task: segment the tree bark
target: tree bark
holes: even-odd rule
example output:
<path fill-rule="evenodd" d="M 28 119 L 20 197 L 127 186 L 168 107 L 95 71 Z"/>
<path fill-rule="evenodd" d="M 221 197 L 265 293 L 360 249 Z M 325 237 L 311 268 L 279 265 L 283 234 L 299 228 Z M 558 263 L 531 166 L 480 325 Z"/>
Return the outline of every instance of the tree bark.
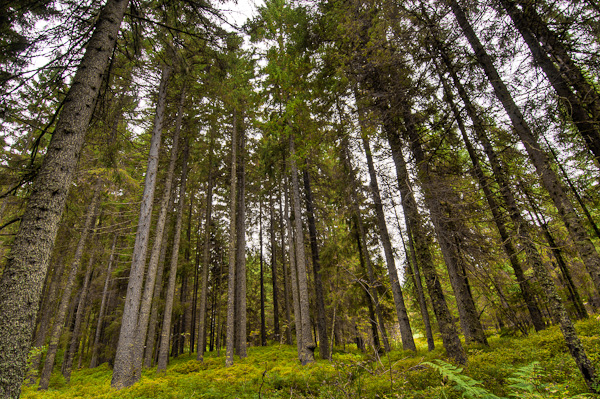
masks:
<path fill-rule="evenodd" d="M 86 47 L 86 51 L 74 76 L 43 161 L 32 187 L 32 192 L 22 217 L 20 226 L 6 261 L 0 282 L 0 386 L 0 397 L 9 398 L 19 397 L 39 305 L 42 288 L 58 228 L 74 173 L 104 74 L 115 45 L 119 28 L 128 4 L 128 0 L 107 0 L 98 17 L 94 31 Z"/>
<path fill-rule="evenodd" d="M 188 168 L 189 148 L 188 138 L 186 140 L 183 153 L 181 179 L 180 183 L 176 219 L 169 274 L 169 278 L 165 298 L 165 306 L 163 314 L 163 320 L 157 368 L 157 372 L 165 372 L 168 360 L 172 312 L 175 293 L 175 289 L 179 256 L 179 250 L 184 206 Z"/>
<path fill-rule="evenodd" d="M 150 232 L 152 212 L 158 165 L 159 151 L 166 104 L 167 84 L 172 68 L 164 63 L 161 68 L 161 76 L 153 130 L 148 158 L 145 180 L 137 232 L 133 250 L 131 267 L 118 344 L 115 357 L 111 386 L 116 389 L 121 389 L 129 386 L 136 382 L 135 369 L 134 349 L 143 284 L 147 250 Z"/>
<path fill-rule="evenodd" d="M 259 202 L 259 244 L 260 248 L 259 252 L 260 274 L 260 315 L 261 319 L 260 330 L 260 346 L 266 346 L 267 344 L 266 330 L 265 309 L 265 300 L 264 277 L 263 247 L 262 203 L 262 199 Z"/>
<path fill-rule="evenodd" d="M 296 341 L 298 358 L 302 363 L 303 359 L 303 341 L 302 336 L 303 332 L 302 324 L 300 300 L 299 295 L 297 272 L 296 252 L 295 248 L 293 226 L 291 220 L 289 206 L 290 200 L 288 194 L 289 183 L 288 185 L 286 181 L 285 199 L 284 197 L 285 207 L 284 215 L 288 232 L 289 269 L 291 278 L 293 307 L 294 307 L 294 319 L 296 334 Z M 290 339 L 290 345 L 292 342 Z"/>
<path fill-rule="evenodd" d="M 314 362 L 314 350 L 316 346 L 313 340 L 311 329 L 308 285 L 308 281 L 306 267 L 306 260 L 304 244 L 304 237 L 302 225 L 300 196 L 294 137 L 291 133 L 289 138 L 290 158 L 290 168 L 292 184 L 292 194 L 294 214 L 294 220 L 296 235 L 295 239 L 296 247 L 296 266 L 298 285 L 302 334 L 302 346 L 301 363 L 304 365 Z"/>
<path fill-rule="evenodd" d="M 102 186 L 101 179 L 98 178 L 91 203 L 88 207 L 86 217 L 81 235 L 76 250 L 67 279 L 64 286 L 63 291 L 57 313 L 54 320 L 54 323 L 43 368 L 40 379 L 39 390 L 47 390 L 54 365 L 60 339 L 71 297 L 71 294 L 76 277 L 79 270 L 83 253 L 87 239 L 95 223 L 97 215 L 97 211 L 100 204 L 100 198 L 102 191 Z"/>
<path fill-rule="evenodd" d="M 305 193 L 305 202 L 306 206 L 312 259 L 313 265 L 314 282 L 315 288 L 315 303 L 317 311 L 317 324 L 319 340 L 319 352 L 321 359 L 326 359 L 331 360 L 331 356 L 329 352 L 329 341 L 327 331 L 327 321 L 324 300 L 323 287 L 317 238 L 316 223 L 315 225 L 313 198 L 310 181 L 310 177 L 307 165 L 303 171 L 303 177 Z"/>
<path fill-rule="evenodd" d="M 291 310 L 292 306 L 290 303 L 290 296 L 292 293 L 289 287 L 288 277 L 289 275 L 286 265 L 285 258 L 285 229 L 283 220 L 285 219 L 287 227 L 288 211 L 288 207 L 287 194 L 283 194 L 283 189 L 280 184 L 279 207 L 279 219 L 281 243 L 281 252 L 282 272 L 284 288 L 284 298 L 286 322 L 285 331 L 286 343 L 292 346 L 293 342 L 291 328 Z M 285 214 L 284 211 L 284 207 L 281 202 L 283 196 L 285 199 Z M 291 253 L 292 249 L 290 247 L 290 269 L 291 267 L 292 260 Z M 289 228 L 287 232 L 290 232 Z"/>

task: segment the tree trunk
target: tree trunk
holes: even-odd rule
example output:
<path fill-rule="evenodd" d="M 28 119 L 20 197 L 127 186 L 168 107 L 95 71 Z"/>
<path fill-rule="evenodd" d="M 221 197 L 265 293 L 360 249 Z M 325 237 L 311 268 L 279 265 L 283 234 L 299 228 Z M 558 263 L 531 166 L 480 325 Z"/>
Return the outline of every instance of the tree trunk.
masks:
<path fill-rule="evenodd" d="M 316 225 L 314 215 L 313 197 L 311 188 L 310 179 L 307 165 L 303 171 L 303 177 L 305 192 L 305 199 L 309 232 L 313 268 L 315 291 L 315 297 L 317 313 L 317 324 L 319 340 L 319 352 L 321 359 L 327 359 L 331 360 L 331 356 L 329 352 L 329 342 L 327 332 L 327 323 L 321 272 L 321 268 L 318 249 Z"/>
<path fill-rule="evenodd" d="M 419 213 L 417 204 L 410 184 L 406 164 L 402 153 L 400 140 L 396 131 L 386 124 L 383 125 L 389 142 L 396 170 L 399 189 L 401 196 L 403 208 L 409 222 L 408 226 L 414 238 L 414 243 L 419 265 L 421 265 L 434 312 L 442 338 L 443 344 L 448 356 L 452 358 L 457 362 L 463 364 L 467 362 L 467 356 L 461 343 L 458 333 L 448 306 L 438 277 L 430 250 L 431 244 L 431 237 L 426 233 L 423 221 Z"/>
<path fill-rule="evenodd" d="M 174 172 L 179 151 L 179 140 L 183 114 L 183 108 L 186 95 L 185 86 L 181 91 L 180 98 L 173 136 L 173 141 L 168 169 L 165 178 L 163 193 L 159 207 L 159 212 L 155 230 L 155 237 L 149 260 L 147 273 L 138 316 L 137 324 L 134 334 L 134 338 L 131 357 L 132 361 L 133 375 L 133 383 L 140 381 L 144 350 L 144 345 L 147 339 L 148 324 L 150 317 L 151 309 L 162 242 L 167 218 L 168 207 L 172 193 L 172 184 Z"/>
<path fill-rule="evenodd" d="M 100 309 L 98 313 L 98 319 L 96 327 L 94 342 L 92 348 L 92 358 L 90 364 L 90 368 L 94 368 L 98 366 L 98 355 L 99 347 L 107 300 L 108 292 L 111 276 L 111 272 L 115 257 L 116 245 L 118 237 L 115 233 L 114 236 L 109 259 L 107 267 L 105 280 L 101 300 Z"/>
<path fill-rule="evenodd" d="M 279 302 L 278 298 L 279 294 L 277 278 L 276 244 L 275 233 L 274 204 L 273 195 L 269 195 L 269 211 L 270 221 L 269 225 L 270 237 L 271 271 L 273 294 L 273 306 L 274 328 L 274 342 L 280 342 L 281 338 L 279 316 Z"/>
<path fill-rule="evenodd" d="M 208 292 L 208 275 L 210 263 L 210 248 L 212 216 L 213 178 L 213 150 L 214 142 L 212 129 L 209 129 L 208 175 L 206 204 L 205 225 L 203 252 L 202 285 L 201 289 L 199 313 L 197 353 L 197 361 L 203 361 L 206 337 L 206 304 Z"/>
<path fill-rule="evenodd" d="M 366 156 L 370 179 L 370 188 L 375 208 L 381 241 L 384 251 L 388 273 L 400 329 L 403 349 L 408 350 L 416 351 L 416 345 L 415 345 L 403 295 L 399 281 L 391 244 L 387 227 L 375 170 L 370 147 L 368 140 L 363 131 L 362 140 Z"/>
<path fill-rule="evenodd" d="M 281 243 L 281 251 L 282 271 L 284 287 L 284 297 L 286 321 L 285 331 L 286 343 L 292 346 L 293 342 L 291 328 L 291 312 L 290 295 L 293 294 L 289 288 L 288 278 L 289 274 L 286 267 L 285 256 L 285 231 L 283 219 L 285 219 L 287 227 L 288 215 L 288 208 L 287 194 L 283 194 L 283 189 L 280 184 L 279 207 L 279 219 Z M 285 199 L 285 213 L 284 211 L 284 207 L 281 202 L 283 196 Z M 290 269 L 291 267 L 292 259 L 291 254 L 292 250 L 290 246 Z M 290 231 L 288 227 L 288 234 Z"/>
<path fill-rule="evenodd" d="M 446 98 L 452 109 L 473 166 L 473 173 L 479 183 L 480 187 L 484 194 L 493 216 L 494 222 L 501 238 L 503 247 L 514 272 L 521 291 L 523 299 L 529 311 L 530 317 L 536 331 L 544 330 L 545 326 L 542 314 L 536 302 L 534 294 L 525 275 L 522 267 L 518 259 L 518 255 L 507 232 L 504 216 L 500 212 L 500 208 L 490 188 L 490 183 L 483 171 L 477 155 L 469 139 L 461 116 L 456 105 L 453 100 L 452 95 L 443 76 L 439 76 L 442 80 L 446 94 Z M 477 118 L 472 122 L 476 123 L 479 119 Z M 469 102 L 469 107 L 473 106 Z"/>
<path fill-rule="evenodd" d="M 296 334 L 296 341 L 298 358 L 302 363 L 303 359 L 303 345 L 302 335 L 303 333 L 301 313 L 302 310 L 300 304 L 297 274 L 297 267 L 293 228 L 291 220 L 289 206 L 290 200 L 288 194 L 288 186 L 287 181 L 286 180 L 285 200 L 285 216 L 288 233 L 288 241 L 289 263 L 290 274 L 291 278 L 293 307 L 294 307 L 294 319 Z"/>
<path fill-rule="evenodd" d="M 352 167 L 350 154 L 347 136 L 343 136 L 340 152 L 341 160 L 345 168 L 346 173 L 350 180 L 350 196 L 349 200 L 351 204 L 357 229 L 357 244 L 361 263 L 364 263 L 367 273 L 369 286 L 367 293 L 369 297 L 369 301 L 373 303 L 376 320 L 372 320 L 372 323 L 377 323 L 373 332 L 374 340 L 379 341 L 378 332 L 381 333 L 385 352 L 389 352 L 391 350 L 387 333 L 383 317 L 381 313 L 381 307 L 377 288 L 381 283 L 376 279 L 367 245 L 367 237 L 357 197 L 357 187 L 356 174 Z M 379 351 L 378 343 L 375 348 Z"/>
<path fill-rule="evenodd" d="M 301 363 L 304 365 L 314 362 L 314 350 L 316 346 L 313 340 L 311 329 L 308 284 L 304 243 L 304 238 L 301 215 L 301 207 L 298 174 L 295 149 L 294 137 L 291 133 L 289 138 L 290 158 L 290 163 L 292 186 L 292 194 L 294 214 L 294 219 L 296 235 L 295 239 L 296 245 L 296 266 L 298 285 L 302 334 L 302 346 Z"/>
<path fill-rule="evenodd" d="M 235 305 L 236 283 L 237 237 L 237 227 L 238 187 L 237 160 L 239 148 L 237 113 L 234 109 L 233 116 L 233 125 L 231 143 L 232 151 L 231 155 L 230 198 L 230 227 L 229 250 L 228 290 L 227 303 L 226 352 L 226 366 L 232 366 L 234 361 L 235 327 Z"/>
<path fill-rule="evenodd" d="M 511 121 L 515 131 L 524 145 L 530 159 L 535 167 L 543 186 L 548 192 L 558 212 L 569 232 L 571 238 L 588 271 L 592 278 L 597 292 L 600 292 L 600 257 L 566 194 L 558 177 L 553 170 L 546 154 L 541 148 L 535 137 L 494 66 L 491 59 L 483 47 L 470 24 L 464 12 L 456 0 L 447 0 L 461 28 L 491 84 L 497 97 L 502 104 Z"/>
<path fill-rule="evenodd" d="M 260 314 L 261 318 L 260 331 L 260 346 L 267 346 L 266 328 L 265 311 L 265 303 L 264 280 L 264 273 L 263 250 L 263 239 L 262 216 L 262 200 L 260 200 L 259 205 L 259 244 L 260 248 L 259 252 L 260 274 Z"/>
<path fill-rule="evenodd" d="M 144 351 L 144 365 L 146 368 L 150 368 L 156 359 L 157 348 L 155 346 L 157 335 L 156 331 L 158 326 L 160 301 L 163 288 L 163 278 L 166 260 L 167 250 L 169 239 L 168 228 L 163 234 L 157 272 L 149 322 L 148 325 L 147 339 Z M 171 194 L 170 197 L 165 225 L 170 227 L 171 223 L 172 210 L 174 206 L 175 196 Z"/>
<path fill-rule="evenodd" d="M 247 322 L 246 275 L 246 262 L 245 253 L 246 249 L 245 230 L 245 215 L 246 211 L 245 202 L 245 137 L 242 117 L 239 122 L 240 123 L 239 138 L 239 147 L 237 167 L 238 178 L 237 179 L 238 186 L 237 195 L 238 199 L 236 232 L 237 236 L 236 258 L 236 292 L 235 296 L 236 302 L 236 315 L 235 319 L 236 327 L 235 339 L 236 345 L 236 353 L 241 358 L 247 357 Z"/>
<path fill-rule="evenodd" d="M 98 178 L 94 192 L 94 196 L 87 210 L 87 213 L 82 232 L 76 250 L 67 279 L 64 286 L 62 295 L 54 323 L 40 380 L 39 390 L 47 390 L 55 360 L 61 335 L 70 301 L 72 289 L 81 264 L 81 260 L 88 236 L 95 223 L 100 200 L 102 184 L 100 178 Z"/>
<path fill-rule="evenodd" d="M 600 259 L 592 243 L 564 192 L 561 184 L 556 175 L 551 168 L 547 156 L 541 149 L 529 127 L 496 70 L 468 21 L 464 12 L 455 0 L 447 0 L 462 29 L 494 89 L 496 95 L 503 105 L 513 124 L 514 129 L 523 143 L 532 162 L 541 178 L 542 184 L 549 193 L 572 238 L 594 282 L 597 292 L 600 287 Z M 595 369 L 587 357 L 570 319 L 543 264 L 534 262 L 534 270 L 547 295 L 553 317 L 558 320 L 567 345 L 590 390 L 595 393 L 600 393 L 597 387 L 598 380 Z"/>
<path fill-rule="evenodd" d="M 167 84 L 172 67 L 163 64 L 161 68 L 161 76 L 153 130 L 148 158 L 145 180 L 137 232 L 132 257 L 132 261 L 119 338 L 112 375 L 111 386 L 116 389 L 121 389 L 129 386 L 136 382 L 136 367 L 134 350 L 136 343 L 135 337 L 137 329 L 140 305 L 142 294 L 146 257 L 150 232 L 152 212 L 158 165 L 159 151 L 166 104 Z"/>
<path fill-rule="evenodd" d="M 61 217 L 88 126 L 91 119 L 102 80 L 114 47 L 121 22 L 128 4 L 128 0 L 107 0 L 98 17 L 94 31 L 86 47 L 86 51 L 74 76 L 43 161 L 32 187 L 32 193 L 28 201 L 4 268 L 0 282 L 0 385 L 0 398 L 19 398 L 39 305 L 42 288 Z"/>
<path fill-rule="evenodd" d="M 536 25 L 541 28 L 542 21 L 536 13 L 532 6 L 523 1 L 519 2 L 524 6 L 522 13 L 512 0 L 500 0 L 501 4 L 508 14 L 532 53 L 534 61 L 544 72 L 555 91 L 566 113 L 570 116 L 596 162 L 600 167 L 600 134 L 598 121 L 594 121 L 586 111 L 582 103 L 574 91 L 569 87 L 568 76 L 574 76 L 580 70 L 574 63 L 570 63 L 569 68 L 575 68 L 577 71 L 569 71 L 568 75 L 564 76 L 538 41 L 532 30 Z M 585 82 L 587 92 L 584 97 L 589 99 L 595 90 Z M 554 48 L 550 46 L 549 51 L 554 52 Z"/>
<path fill-rule="evenodd" d="M 168 360 L 171 325 L 172 311 L 175 293 L 175 289 L 177 273 L 182 222 L 188 169 L 189 147 L 188 139 L 186 139 L 183 153 L 181 179 L 180 183 L 176 219 L 173 242 L 168 284 L 165 296 L 165 306 L 163 314 L 163 320 L 159 353 L 158 359 L 157 372 L 165 372 Z"/>

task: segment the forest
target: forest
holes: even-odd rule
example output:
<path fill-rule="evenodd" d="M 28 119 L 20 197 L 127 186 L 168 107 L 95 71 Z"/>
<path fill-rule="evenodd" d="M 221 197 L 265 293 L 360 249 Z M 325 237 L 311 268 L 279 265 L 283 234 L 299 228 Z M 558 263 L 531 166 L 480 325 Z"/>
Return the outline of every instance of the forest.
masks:
<path fill-rule="evenodd" d="M 203 0 L 24 0 L 0 2 L 0 393 L 1 398 L 591 398 L 600 395 L 600 4 L 597 0 Z"/>

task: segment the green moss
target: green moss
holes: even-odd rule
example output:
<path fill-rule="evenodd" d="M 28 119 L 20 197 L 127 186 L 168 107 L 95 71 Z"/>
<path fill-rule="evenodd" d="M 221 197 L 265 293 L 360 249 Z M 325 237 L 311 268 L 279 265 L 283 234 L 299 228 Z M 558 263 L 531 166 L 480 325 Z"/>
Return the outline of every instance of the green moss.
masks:
<path fill-rule="evenodd" d="M 463 395 L 453 387 L 453 383 L 423 363 L 441 359 L 446 360 L 441 342 L 436 342 L 438 349 L 428 353 L 420 341 L 420 348 L 416 353 L 396 350 L 388 354 L 363 353 L 349 346 L 347 351 L 334 350 L 332 362 L 321 360 L 304 367 L 299 364 L 294 346 L 276 344 L 266 347 L 250 347 L 246 359 L 236 359 L 233 367 L 225 367 L 224 356 L 218 357 L 213 353 L 207 353 L 203 363 L 196 362 L 195 355 L 187 355 L 172 359 L 166 373 L 157 374 L 155 369 L 144 370 L 141 381 L 130 388 L 117 391 L 110 387 L 111 371 L 106 363 L 94 369 L 74 370 L 70 384 L 66 384 L 57 367 L 52 377 L 49 391 L 39 392 L 36 387 L 23 386 L 22 399 L 115 398 L 134 399 L 153 398 L 159 399 L 174 398 L 231 398 L 252 399 L 263 398 L 459 398 Z M 516 371 L 537 361 L 535 380 L 542 396 L 529 396 L 526 392 L 518 397 L 566 398 L 584 393 L 586 388 L 577 368 L 565 349 L 559 329 L 555 327 L 526 337 L 489 336 L 490 347 L 468 346 L 469 362 L 460 373 L 482 383 L 481 388 L 500 397 L 509 397 L 516 392 L 511 386 Z M 595 317 L 578 323 L 577 328 L 589 356 L 596 366 L 600 368 L 600 320 Z"/>

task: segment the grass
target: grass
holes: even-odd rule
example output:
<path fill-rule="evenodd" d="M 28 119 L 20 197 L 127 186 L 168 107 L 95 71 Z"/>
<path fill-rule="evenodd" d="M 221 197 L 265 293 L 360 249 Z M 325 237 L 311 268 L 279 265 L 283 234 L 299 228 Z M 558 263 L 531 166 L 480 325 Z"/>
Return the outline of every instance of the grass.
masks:
<path fill-rule="evenodd" d="M 117 391 L 110 388 L 111 370 L 106 364 L 94 369 L 74 370 L 70 384 L 66 384 L 57 366 L 48 391 L 38 391 L 36 386 L 24 386 L 21 397 L 25 399 L 76 398 L 107 398 L 156 399 L 215 398 L 381 398 L 454 398 L 487 396 L 469 396 L 455 388 L 463 375 L 483 390 L 500 397 L 547 398 L 593 397 L 585 394 L 586 386 L 568 352 L 558 328 L 554 327 L 545 331 L 525 337 L 511 337 L 489 336 L 490 347 L 468 346 L 469 364 L 462 369 L 451 368 L 451 373 L 460 373 L 461 378 L 443 377 L 437 369 L 424 363 L 446 360 L 440 343 L 436 342 L 438 349 L 427 353 L 424 341 L 416 353 L 398 350 L 379 356 L 374 353 L 364 353 L 346 345 L 346 351 L 334 350 L 332 361 L 320 360 L 303 368 L 297 361 L 295 346 L 273 344 L 266 347 L 250 347 L 246 359 L 236 359 L 233 367 L 225 367 L 224 358 L 208 352 L 203 363 L 196 362 L 194 355 L 185 355 L 171 361 L 166 373 L 157 374 L 155 369 L 145 369 L 140 382 L 129 388 Z M 577 328 L 588 355 L 596 367 L 600 369 L 600 316 L 577 323 Z M 515 390 L 515 374 L 527 387 Z M 526 376 L 523 369 L 529 370 Z"/>

